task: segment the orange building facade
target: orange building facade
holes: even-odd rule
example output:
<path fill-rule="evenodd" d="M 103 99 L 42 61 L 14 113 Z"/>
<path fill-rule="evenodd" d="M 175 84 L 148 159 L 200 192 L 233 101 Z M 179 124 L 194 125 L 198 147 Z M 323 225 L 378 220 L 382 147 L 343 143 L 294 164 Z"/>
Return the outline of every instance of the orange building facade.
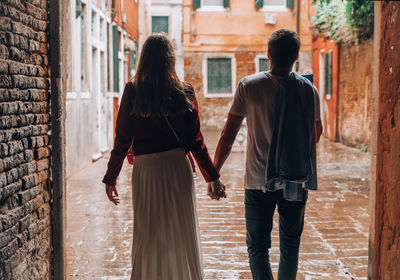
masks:
<path fill-rule="evenodd" d="M 339 97 L 339 46 L 332 41 L 321 37 L 315 37 L 313 40 L 313 65 L 314 83 L 319 92 L 320 100 L 321 119 L 323 124 L 324 130 L 323 135 L 334 141 L 336 141 L 338 137 L 338 119 Z"/>
<path fill-rule="evenodd" d="M 112 50 L 112 55 L 110 55 L 110 63 L 112 66 L 109 72 L 112 77 L 112 82 L 111 89 L 114 93 L 114 123 L 115 123 L 119 105 L 125 83 L 129 81 L 134 76 L 138 59 L 138 48 L 139 26 L 139 0 L 112 0 L 111 7 L 111 14 L 112 26 L 110 31 L 111 41 L 110 47 Z"/>
<path fill-rule="evenodd" d="M 228 1 L 208 0 L 183 0 L 183 37 L 184 59 L 184 79 L 193 85 L 197 93 L 201 110 L 203 126 L 221 128 L 232 101 L 237 83 L 245 76 L 269 69 L 269 62 L 267 58 L 267 45 L 270 35 L 275 31 L 282 28 L 298 31 L 301 41 L 301 46 L 299 60 L 292 69 L 301 74 L 308 74 L 312 72 L 312 39 L 309 15 L 312 8 L 312 0 L 302 1 L 292 0 L 245 0 L 232 0 Z"/>

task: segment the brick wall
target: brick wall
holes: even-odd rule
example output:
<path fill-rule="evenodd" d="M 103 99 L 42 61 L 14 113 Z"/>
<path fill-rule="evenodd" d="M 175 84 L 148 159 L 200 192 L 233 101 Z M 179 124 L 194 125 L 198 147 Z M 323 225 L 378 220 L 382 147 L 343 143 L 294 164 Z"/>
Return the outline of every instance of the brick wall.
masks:
<path fill-rule="evenodd" d="M 204 79 L 202 70 L 203 58 L 203 53 L 199 52 L 185 52 L 184 61 L 184 73 L 185 81 L 191 83 L 195 89 L 199 104 L 200 110 L 201 120 L 203 128 L 212 129 L 222 129 L 225 122 L 224 121 L 228 114 L 233 97 L 214 98 L 204 97 L 204 92 L 203 79 Z M 236 84 L 243 78 L 244 77 L 255 73 L 256 69 L 254 60 L 257 54 L 254 52 L 235 52 L 236 66 Z M 236 85 L 234 86 L 233 91 L 234 93 L 236 89 Z"/>
<path fill-rule="evenodd" d="M 348 47 L 343 45 L 340 50 L 339 96 L 338 131 L 339 141 L 352 146 L 361 146 L 365 148 L 369 148 L 371 135 L 372 109 L 372 86 L 373 40 L 371 39 L 359 45 Z"/>
<path fill-rule="evenodd" d="M 0 279 L 50 279 L 50 253 L 51 255 L 49 170 L 50 158 L 49 133 L 50 125 L 47 33 L 47 0 L 1 0 L 0 5 L 0 162 Z"/>

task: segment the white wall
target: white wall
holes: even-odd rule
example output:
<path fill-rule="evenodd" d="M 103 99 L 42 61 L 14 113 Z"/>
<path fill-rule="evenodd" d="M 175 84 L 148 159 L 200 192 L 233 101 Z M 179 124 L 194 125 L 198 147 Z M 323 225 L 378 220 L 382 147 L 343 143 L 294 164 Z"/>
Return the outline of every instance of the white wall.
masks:
<path fill-rule="evenodd" d="M 70 42 L 63 42 L 71 44 L 70 52 L 70 58 L 72 62 L 65 73 L 68 75 L 67 79 L 70 86 L 66 95 L 66 142 L 67 176 L 70 176 L 89 164 L 111 147 L 113 130 L 113 107 L 112 96 L 107 91 L 107 22 L 111 23 L 108 13 L 108 0 L 85 0 L 81 3 L 86 4 L 84 22 L 81 21 L 80 17 L 76 18 L 76 1 L 70 1 Z M 85 77 L 85 81 L 80 80 L 83 74 Z M 81 55 L 81 47 L 85 48 Z M 82 46 L 82 40 L 87 44 Z M 81 33 L 82 23 L 84 28 Z"/>

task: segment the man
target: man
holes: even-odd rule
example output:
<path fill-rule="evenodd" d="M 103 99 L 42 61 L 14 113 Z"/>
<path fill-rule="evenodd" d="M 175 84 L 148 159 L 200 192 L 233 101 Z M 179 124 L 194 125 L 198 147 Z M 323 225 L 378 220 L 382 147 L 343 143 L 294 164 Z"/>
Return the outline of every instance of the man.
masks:
<path fill-rule="evenodd" d="M 292 66 L 298 58 L 300 43 L 297 33 L 282 29 L 273 33 L 268 43 L 268 57 L 270 61 L 270 71 L 258 73 L 244 78 L 239 82 L 232 105 L 215 154 L 214 163 L 219 172 L 230 152 L 236 136 L 245 117 L 247 122 L 248 132 L 246 165 L 244 181 L 245 190 L 246 241 L 248 249 L 250 267 L 254 279 L 273 279 L 269 259 L 268 251 L 271 246 L 271 233 L 275 208 L 277 206 L 279 214 L 280 256 L 278 280 L 296 280 L 300 239 L 303 228 L 305 206 L 307 198 L 307 189 L 316 189 L 315 146 L 322 132 L 322 126 L 319 114 L 319 100 L 317 91 L 308 80 L 291 72 Z M 220 188 L 209 188 L 213 198 L 226 194 L 223 186 Z M 292 170 L 307 170 L 302 178 L 290 178 Z M 288 171 L 287 177 L 279 173 L 292 163 L 296 166 Z"/>

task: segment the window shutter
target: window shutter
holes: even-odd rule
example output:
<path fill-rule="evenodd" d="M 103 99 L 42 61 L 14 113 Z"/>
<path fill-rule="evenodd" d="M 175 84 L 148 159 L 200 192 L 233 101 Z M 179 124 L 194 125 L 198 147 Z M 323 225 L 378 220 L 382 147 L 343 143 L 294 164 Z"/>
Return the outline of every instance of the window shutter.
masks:
<path fill-rule="evenodd" d="M 332 94 L 332 79 L 333 81 L 332 77 L 333 73 L 332 68 L 332 51 L 330 51 L 329 54 L 329 94 Z"/>
<path fill-rule="evenodd" d="M 294 8 L 294 0 L 286 0 L 286 6 L 289 10 L 290 9 Z"/>
<path fill-rule="evenodd" d="M 118 58 L 119 46 L 119 34 L 118 27 L 115 25 L 113 25 L 112 33 L 113 41 L 113 78 L 114 87 L 113 85 L 114 92 L 119 92 L 119 62 Z"/>
<path fill-rule="evenodd" d="M 264 1 L 262 0 L 255 0 L 255 7 L 258 8 L 262 8 L 264 5 Z"/>
<path fill-rule="evenodd" d="M 223 3 L 224 8 L 229 8 L 230 6 L 230 1 L 228 0 L 224 0 Z"/>
<path fill-rule="evenodd" d="M 193 8 L 196 9 L 201 7 L 201 0 L 193 0 Z"/>
<path fill-rule="evenodd" d="M 324 86 L 324 91 L 325 95 L 328 95 L 329 93 L 329 54 L 327 53 L 325 53 L 325 62 L 324 81 L 325 79 Z"/>

